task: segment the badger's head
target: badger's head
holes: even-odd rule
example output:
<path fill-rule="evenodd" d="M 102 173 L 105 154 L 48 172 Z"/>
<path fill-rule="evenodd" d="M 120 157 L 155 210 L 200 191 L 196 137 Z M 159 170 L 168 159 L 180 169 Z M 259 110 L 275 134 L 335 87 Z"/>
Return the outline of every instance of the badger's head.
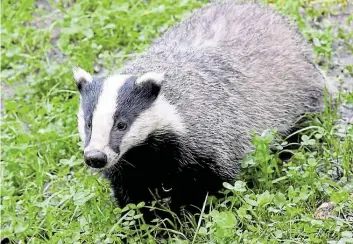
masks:
<path fill-rule="evenodd" d="M 160 92 L 164 76 L 163 74 L 152 72 L 146 73 L 141 76 L 125 75 L 116 75 L 105 78 L 97 78 L 93 77 L 87 72 L 80 68 L 74 68 L 74 76 L 77 87 L 80 93 L 80 106 L 78 114 L 78 124 L 80 136 L 84 144 L 84 158 L 87 165 L 91 167 L 101 169 L 108 168 L 118 163 L 122 156 L 129 150 L 136 146 L 143 144 L 149 135 L 157 131 L 171 132 L 178 133 L 183 131 L 181 121 L 175 109 L 164 97 Z"/>

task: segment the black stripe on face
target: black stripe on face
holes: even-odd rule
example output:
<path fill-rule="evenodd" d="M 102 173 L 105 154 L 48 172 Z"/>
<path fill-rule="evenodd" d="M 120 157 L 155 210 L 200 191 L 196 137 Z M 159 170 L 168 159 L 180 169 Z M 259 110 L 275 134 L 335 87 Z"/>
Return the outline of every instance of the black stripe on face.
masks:
<path fill-rule="evenodd" d="M 93 113 L 97 105 L 99 97 L 102 92 L 104 81 L 104 77 L 100 78 L 93 78 L 93 81 L 81 87 L 80 93 L 82 98 L 82 104 L 81 104 L 84 116 L 85 126 L 85 147 L 89 144 L 91 136 L 92 129 L 91 127 L 92 123 Z"/>
<path fill-rule="evenodd" d="M 132 76 L 126 80 L 125 84 L 121 87 L 118 94 L 117 103 L 117 108 L 116 112 L 114 116 L 114 125 L 111 131 L 110 140 L 110 145 L 113 150 L 118 153 L 120 152 L 119 147 L 123 137 L 127 132 L 133 123 L 140 114 L 151 106 L 157 97 L 161 87 L 153 82 L 147 81 L 142 84 L 136 85 L 135 83 L 138 77 Z M 121 124 L 127 125 L 125 129 L 121 131 Z"/>

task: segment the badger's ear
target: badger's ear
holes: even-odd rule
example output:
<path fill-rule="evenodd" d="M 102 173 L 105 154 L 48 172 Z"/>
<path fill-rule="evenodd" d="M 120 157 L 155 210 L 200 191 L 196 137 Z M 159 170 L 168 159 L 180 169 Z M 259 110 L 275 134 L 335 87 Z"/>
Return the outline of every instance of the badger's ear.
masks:
<path fill-rule="evenodd" d="M 137 86 L 144 89 L 149 89 L 154 95 L 158 95 L 159 92 L 163 83 L 165 74 L 163 73 L 152 72 L 148 72 L 141 76 L 136 79 L 135 84 Z"/>
<path fill-rule="evenodd" d="M 91 75 L 86 71 L 79 67 L 74 67 L 73 70 L 73 75 L 76 82 L 76 85 L 79 91 L 81 91 L 82 87 L 83 87 L 87 84 L 92 82 L 93 79 Z"/>

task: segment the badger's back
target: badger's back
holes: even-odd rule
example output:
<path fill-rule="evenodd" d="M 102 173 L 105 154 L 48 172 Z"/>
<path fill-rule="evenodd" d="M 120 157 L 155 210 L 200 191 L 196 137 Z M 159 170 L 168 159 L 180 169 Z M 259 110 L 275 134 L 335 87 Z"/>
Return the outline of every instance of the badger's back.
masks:
<path fill-rule="evenodd" d="M 303 113 L 321 111 L 324 82 L 324 78 L 311 61 L 310 49 L 295 28 L 273 10 L 253 4 L 237 4 L 228 1 L 221 3 L 212 3 L 197 11 L 190 17 L 173 27 L 154 43 L 148 51 L 121 69 L 119 73 L 130 74 L 142 74 L 149 71 L 165 72 L 165 81 L 161 93 L 175 106 L 185 125 L 187 132 L 182 139 L 184 144 L 196 151 L 213 158 L 216 163 L 213 168 L 226 180 L 233 178 L 237 168 L 237 162 L 250 147 L 250 131 L 254 130 L 259 132 L 267 128 L 277 127 L 281 134 L 285 134 Z"/>

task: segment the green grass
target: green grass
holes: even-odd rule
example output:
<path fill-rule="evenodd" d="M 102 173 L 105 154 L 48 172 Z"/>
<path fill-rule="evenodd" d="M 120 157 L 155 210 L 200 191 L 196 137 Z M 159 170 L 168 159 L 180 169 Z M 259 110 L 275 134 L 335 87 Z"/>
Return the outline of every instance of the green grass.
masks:
<path fill-rule="evenodd" d="M 133 243 L 300 243 L 353 242 L 353 223 L 348 214 L 353 212 L 353 200 L 350 194 L 353 190 L 353 125 L 336 124 L 337 110 L 327 108 L 321 116 L 312 119 L 309 127 L 301 133 L 299 148 L 293 150 L 270 129 L 252 140 L 257 149 L 243 161 L 241 174 L 236 184 L 225 184 L 224 199 L 209 198 L 199 222 L 197 216 L 186 216 L 186 220 L 171 224 L 176 227 L 168 229 L 162 220 L 151 226 L 145 224 L 139 212 L 143 204 L 117 207 L 110 199 L 110 189 L 107 182 L 85 168 L 82 158 L 76 124 L 76 114 L 78 98 L 71 72 L 71 65 L 78 65 L 92 72 L 94 65 L 113 70 L 136 53 L 145 50 L 153 39 L 195 7 L 201 6 L 205 1 L 192 0 L 116 1 L 50 1 L 46 8 L 36 6 L 33 1 L 2 1 L 1 32 L 1 81 L 14 89 L 14 96 L 6 98 L 10 90 L 3 88 L 2 94 L 5 98 L 1 127 L 2 142 L 1 181 L 1 238 L 7 237 L 14 242 L 45 243 L 109 243 L 126 241 Z M 347 55 L 353 55 L 352 13 L 341 26 L 325 21 L 319 24 L 323 28 L 313 28 L 310 24 L 321 15 L 325 18 L 345 9 L 347 2 L 338 0 L 315 1 L 297 0 L 289 1 L 275 0 L 271 2 L 282 12 L 294 18 L 307 39 L 313 43 L 317 59 L 325 69 L 329 68 L 335 55 L 332 45 L 335 39 L 345 43 Z M 331 200 L 335 205 L 332 217 L 321 221 L 312 217 L 320 202 Z M 353 94 L 342 90 L 337 103 L 353 105 Z M 352 63 L 343 67 L 342 78 L 353 77 Z M 294 155 L 290 160 L 283 162 L 278 157 L 284 150 Z M 278 152 L 270 153 L 270 144 L 277 146 Z M 303 8 L 307 14 L 298 14 Z M 340 6 L 336 10 L 331 6 Z"/>

